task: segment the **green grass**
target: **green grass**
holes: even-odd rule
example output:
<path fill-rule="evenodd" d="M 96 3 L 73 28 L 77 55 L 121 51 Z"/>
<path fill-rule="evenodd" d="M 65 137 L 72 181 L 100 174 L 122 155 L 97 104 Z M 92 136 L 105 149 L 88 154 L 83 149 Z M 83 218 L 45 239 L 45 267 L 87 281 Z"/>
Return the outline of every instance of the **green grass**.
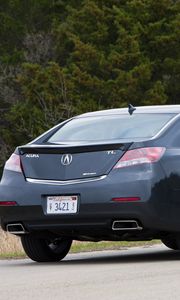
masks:
<path fill-rule="evenodd" d="M 152 240 L 154 241 L 147 241 L 149 242 L 144 241 L 138 242 L 111 242 L 107 242 L 105 241 L 96 243 L 94 242 L 74 242 L 71 248 L 70 253 L 74 253 L 89 252 L 93 251 L 112 250 L 118 250 L 127 249 L 130 247 L 140 247 L 138 246 L 144 247 L 148 247 L 155 244 L 159 244 L 161 242 L 157 240 Z M 21 251 L 11 252 L 6 252 L 0 253 L 0 259 L 22 259 L 27 257 L 22 249 Z"/>
<path fill-rule="evenodd" d="M 22 249 L 22 252 L 18 251 L 20 252 L 4 253 L 0 253 L 0 259 L 23 259 L 28 257 L 26 255 L 23 251 Z"/>
<path fill-rule="evenodd" d="M 72 245 L 70 253 L 86 252 L 91 251 L 112 250 L 119 250 L 126 249 L 130 247 L 136 247 L 140 246 L 143 247 L 147 247 L 155 244 L 159 244 L 161 242 L 157 240 L 153 240 L 151 241 L 146 241 L 128 242 L 124 241 L 118 242 L 107 242 L 105 241 L 96 243 L 90 242 L 76 242 Z"/>

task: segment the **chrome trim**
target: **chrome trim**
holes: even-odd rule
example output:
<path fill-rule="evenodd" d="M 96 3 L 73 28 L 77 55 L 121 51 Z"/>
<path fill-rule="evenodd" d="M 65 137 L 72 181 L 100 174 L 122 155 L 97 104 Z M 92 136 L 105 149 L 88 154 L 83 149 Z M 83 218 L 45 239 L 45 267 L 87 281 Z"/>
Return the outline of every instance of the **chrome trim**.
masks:
<path fill-rule="evenodd" d="M 30 183 L 40 184 L 49 185 L 66 185 L 77 184 L 93 182 L 99 181 L 104 179 L 108 176 L 106 175 L 102 175 L 104 176 L 100 176 L 95 178 L 82 179 L 70 180 L 65 181 L 51 180 L 42 180 L 30 178 L 26 178 L 26 181 Z"/>
<path fill-rule="evenodd" d="M 24 227 L 21 223 L 17 223 L 11 224 L 12 223 L 8 224 L 7 224 L 6 228 L 7 232 L 11 233 L 12 234 L 26 234 L 27 233 Z M 18 226 L 22 229 L 21 230 L 17 230 L 11 231 L 10 229 L 11 225 L 13 227 Z"/>
<path fill-rule="evenodd" d="M 65 166 L 70 165 L 72 163 L 72 159 L 73 159 L 71 154 L 63 154 L 61 158 L 61 164 Z"/>
<path fill-rule="evenodd" d="M 117 230 L 123 231 L 124 230 L 141 230 L 144 228 L 140 226 L 136 220 L 117 220 L 113 222 L 112 226 L 112 230 L 116 231 Z M 118 228 L 114 226 L 118 223 L 125 223 L 123 224 L 128 223 L 133 223 L 137 226 L 135 227 L 128 227 Z"/>

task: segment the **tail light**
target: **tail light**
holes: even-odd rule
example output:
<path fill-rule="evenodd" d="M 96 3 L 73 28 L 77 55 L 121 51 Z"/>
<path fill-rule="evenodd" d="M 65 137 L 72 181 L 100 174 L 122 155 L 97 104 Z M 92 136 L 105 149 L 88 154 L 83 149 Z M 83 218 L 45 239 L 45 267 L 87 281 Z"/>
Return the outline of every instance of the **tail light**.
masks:
<path fill-rule="evenodd" d="M 163 147 L 151 147 L 147 148 L 141 148 L 127 151 L 123 156 L 117 163 L 114 167 L 114 169 L 122 168 L 137 165 L 147 163 L 151 163 L 156 162 L 161 158 L 165 151 L 165 148 Z"/>
<path fill-rule="evenodd" d="M 20 157 L 19 155 L 13 153 L 10 157 L 6 162 L 5 167 L 6 170 L 9 170 L 17 172 L 22 172 Z"/>

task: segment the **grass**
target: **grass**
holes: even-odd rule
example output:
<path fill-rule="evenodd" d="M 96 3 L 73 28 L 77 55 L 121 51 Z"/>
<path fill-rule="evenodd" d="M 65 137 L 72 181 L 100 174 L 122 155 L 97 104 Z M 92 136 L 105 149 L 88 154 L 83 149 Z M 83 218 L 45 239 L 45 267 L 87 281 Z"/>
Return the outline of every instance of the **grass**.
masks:
<path fill-rule="evenodd" d="M 79 242 L 75 241 L 72 246 L 70 252 L 73 253 L 86 252 L 91 251 L 112 250 L 117 250 L 126 249 L 130 247 L 142 246 L 143 247 L 148 247 L 148 246 L 160 243 L 159 241 L 155 240 L 147 242 L 107 242 L 105 241 L 96 243 L 90 242 Z M 17 237 L 10 234 L 3 232 L 0 228 L 0 259 L 21 258 L 26 258 L 26 256 L 21 245 L 20 239 Z"/>
<path fill-rule="evenodd" d="M 71 248 L 71 253 L 85 252 L 92 251 L 111 250 L 119 250 L 126 249 L 130 247 L 137 247 L 139 246 L 144 247 L 148 247 L 155 244 L 159 244 L 161 242 L 157 240 L 152 240 L 154 241 L 139 241 L 135 242 L 119 241 L 121 242 L 113 241 L 104 241 L 96 243 L 90 242 L 74 242 Z"/>

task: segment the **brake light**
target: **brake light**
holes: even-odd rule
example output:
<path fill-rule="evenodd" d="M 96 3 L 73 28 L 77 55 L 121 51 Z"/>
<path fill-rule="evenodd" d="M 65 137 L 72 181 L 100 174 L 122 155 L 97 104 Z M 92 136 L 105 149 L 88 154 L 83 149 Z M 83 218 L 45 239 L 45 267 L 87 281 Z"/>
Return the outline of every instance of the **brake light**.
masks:
<path fill-rule="evenodd" d="M 10 157 L 6 162 L 5 167 L 6 170 L 9 170 L 17 172 L 22 172 L 20 157 L 19 155 L 13 153 Z"/>
<path fill-rule="evenodd" d="M 114 167 L 114 169 L 115 169 L 132 166 L 140 164 L 157 162 L 162 156 L 164 154 L 165 150 L 165 148 L 163 147 L 149 147 L 147 148 L 141 148 L 132 150 L 128 150 L 123 156 L 117 163 Z"/>

